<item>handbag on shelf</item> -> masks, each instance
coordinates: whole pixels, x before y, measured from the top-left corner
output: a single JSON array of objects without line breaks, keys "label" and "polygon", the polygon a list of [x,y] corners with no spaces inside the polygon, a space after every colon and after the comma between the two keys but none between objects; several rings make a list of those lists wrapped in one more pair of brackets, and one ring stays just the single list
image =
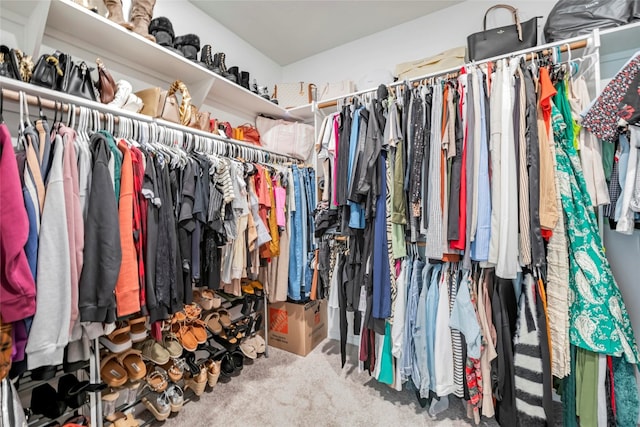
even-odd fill
[{"label": "handbag on shelf", "polygon": [[[484,15],[483,26],[483,31],[469,35],[467,38],[469,60],[479,60],[501,55],[537,46],[538,37],[537,28],[537,16],[525,22],[521,22],[518,15],[517,9],[509,5],[499,4],[488,9]],[[513,25],[500,27],[487,30],[486,23],[488,13],[496,9],[507,9],[512,13],[514,21]]]},{"label": "handbag on shelf", "polygon": [[0,76],[11,78],[11,79],[22,80],[18,63],[18,59],[15,50],[5,45],[0,45]]},{"label": "handbag on shelf", "polygon": [[284,108],[293,108],[299,106],[308,104],[312,102],[314,98],[315,86],[314,84],[302,82],[298,82],[294,83],[281,83],[276,85],[274,91],[274,98],[278,99],[278,104]]},{"label": "handbag on shelf", "polygon": [[66,83],[64,91],[72,95],[81,97],[90,100],[95,101],[97,100],[96,91],[91,75],[91,70],[84,61],[83,61],[78,64],[73,64],[67,80],[65,79]]},{"label": "handbag on shelf", "polygon": [[161,116],[165,104],[165,100],[167,92],[158,87],[154,87],[146,89],[134,93],[143,101],[143,107],[140,113],[154,118],[157,118]]},{"label": "handbag on shelf", "polygon": [[256,145],[260,145],[260,135],[257,129],[252,124],[246,123],[238,127],[240,128],[243,134],[241,139],[246,142]]},{"label": "handbag on shelf", "polygon": [[98,58],[96,62],[98,70],[98,77],[97,88],[100,94],[100,101],[105,104],[112,102],[118,89],[117,85],[114,79],[109,71],[105,67],[103,62]]},{"label": "handbag on shelf", "polygon": [[[171,85],[167,93],[164,106],[161,117],[166,120],[188,126],[192,124],[192,118],[194,115],[194,108],[191,102],[191,97],[186,85],[181,80],[176,80]],[[178,102],[177,96],[178,92],[181,96],[181,100]]]},{"label": "handbag on shelf", "polygon": [[347,95],[355,91],[355,85],[353,81],[349,80],[344,80],[340,82],[330,83],[326,83],[322,88],[318,96],[318,101],[337,98]]},{"label": "handbag on shelf", "polygon": [[244,139],[243,132],[241,128],[233,128],[232,131],[232,139],[238,140],[241,141]]},{"label": "handbag on shelf", "polygon": [[290,122],[280,119],[276,120],[261,116],[256,117],[256,126],[260,136],[260,141],[262,146],[277,152],[288,155],[302,161],[309,159],[315,144],[314,127],[306,124],[295,122]]},{"label": "handbag on shelf", "polygon": [[640,18],[640,3],[636,0],[622,0],[585,2],[581,0],[560,0],[554,5],[547,18],[544,28],[544,38],[547,43],[591,33],[595,28],[611,28],[627,24]]},{"label": "handbag on shelf", "polygon": [[447,50],[427,58],[407,62],[396,65],[395,74],[400,81],[423,76],[445,70],[457,67],[461,67],[465,64],[466,48],[463,46]]},{"label": "handbag on shelf", "polygon": [[205,111],[201,111],[193,107],[194,111],[192,114],[191,122],[189,126],[196,129],[204,131],[210,131],[210,113]]},{"label": "handbag on shelf", "polygon": [[66,92],[67,84],[71,67],[71,58],[57,50],[54,54],[45,54],[41,55],[34,68],[30,82],[36,85],[47,88]]}]

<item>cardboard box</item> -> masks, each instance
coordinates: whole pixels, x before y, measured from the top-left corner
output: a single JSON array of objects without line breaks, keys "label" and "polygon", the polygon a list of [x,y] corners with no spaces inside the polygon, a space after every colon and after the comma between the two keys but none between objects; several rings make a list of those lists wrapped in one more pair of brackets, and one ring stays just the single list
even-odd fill
[{"label": "cardboard box", "polygon": [[327,337],[327,303],[323,300],[318,301],[311,301],[305,304],[297,304],[286,302],[269,304],[269,345],[300,355],[305,356]]}]

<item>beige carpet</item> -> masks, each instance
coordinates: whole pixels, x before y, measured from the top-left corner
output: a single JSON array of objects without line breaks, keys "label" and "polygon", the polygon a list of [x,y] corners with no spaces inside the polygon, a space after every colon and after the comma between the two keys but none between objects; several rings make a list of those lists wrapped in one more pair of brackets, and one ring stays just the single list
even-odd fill
[{"label": "beige carpet", "polygon": [[[462,402],[452,398],[450,409],[433,421],[417,403],[414,393],[409,391],[397,392],[385,385],[379,383],[365,372],[359,373],[355,363],[357,348],[349,347],[350,356],[344,369],[340,369],[339,342],[327,339],[305,358],[270,347],[269,358],[260,357],[251,365],[246,365],[240,376],[232,378],[227,383],[220,383],[195,400],[186,404],[180,413],[174,415],[164,423],[154,422],[154,426],[174,427],[237,426],[360,426],[467,426],[471,424],[464,417]],[[481,425],[497,425],[494,420],[482,420]]]}]

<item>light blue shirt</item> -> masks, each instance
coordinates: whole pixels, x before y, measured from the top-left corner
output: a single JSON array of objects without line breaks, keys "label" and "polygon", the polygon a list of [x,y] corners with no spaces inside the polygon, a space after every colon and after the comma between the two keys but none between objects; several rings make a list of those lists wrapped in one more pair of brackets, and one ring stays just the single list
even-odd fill
[{"label": "light blue shirt", "polygon": [[[351,129],[350,142],[348,175],[350,179],[349,193],[354,180],[353,169],[358,148],[358,141],[360,122],[360,112],[365,108],[360,106],[354,113],[354,115]],[[357,229],[365,229],[365,214],[364,207],[359,203],[348,201],[348,204],[350,208],[350,214],[349,227]]]},{"label": "light blue shirt", "polygon": [[479,359],[481,355],[481,331],[476,316],[474,315],[475,311],[474,307],[471,301],[469,289],[468,285],[470,272],[466,272],[462,282],[458,290],[456,298],[451,314],[449,325],[450,327],[459,331],[464,335],[467,346],[467,354],[469,358]]},{"label": "light blue shirt", "polygon": [[[485,98],[484,85],[479,83],[480,97],[480,123],[478,124],[481,128],[480,149],[480,156],[478,176],[478,199],[477,228],[475,238],[471,245],[471,258],[475,261],[487,261],[489,256],[489,249],[491,233],[491,205],[489,171],[488,140],[486,129],[486,119]],[[482,71],[477,71],[483,76]],[[480,77],[480,82],[484,78]]]}]

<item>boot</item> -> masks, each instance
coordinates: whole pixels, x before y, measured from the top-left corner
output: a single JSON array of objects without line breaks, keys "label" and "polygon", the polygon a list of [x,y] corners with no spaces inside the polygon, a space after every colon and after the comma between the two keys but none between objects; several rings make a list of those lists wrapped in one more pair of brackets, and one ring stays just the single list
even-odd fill
[{"label": "boot", "polygon": [[129,23],[125,21],[123,14],[123,6],[121,0],[103,0],[108,12],[107,18],[120,25],[128,29],[128,30],[132,30],[133,26]]},{"label": "boot", "polygon": [[236,66],[232,66],[234,67],[229,68],[227,73],[224,77],[233,82],[239,84],[240,80],[239,77],[239,68]]},{"label": "boot", "polygon": [[214,66],[214,60],[212,56],[212,52],[211,45],[206,45],[202,47],[202,48],[200,56],[200,61],[205,64],[206,68],[212,71]]},{"label": "boot", "polygon": [[153,9],[157,0],[132,0],[132,3],[130,13],[129,20],[133,27],[132,31],[144,37],[153,42],[156,41],[155,37],[149,34],[149,25],[153,15]]},{"label": "boot", "polygon": [[250,82],[249,84],[250,78],[250,73],[245,71],[241,71],[243,72],[240,72],[240,85],[244,88],[248,90],[250,90]]}]

